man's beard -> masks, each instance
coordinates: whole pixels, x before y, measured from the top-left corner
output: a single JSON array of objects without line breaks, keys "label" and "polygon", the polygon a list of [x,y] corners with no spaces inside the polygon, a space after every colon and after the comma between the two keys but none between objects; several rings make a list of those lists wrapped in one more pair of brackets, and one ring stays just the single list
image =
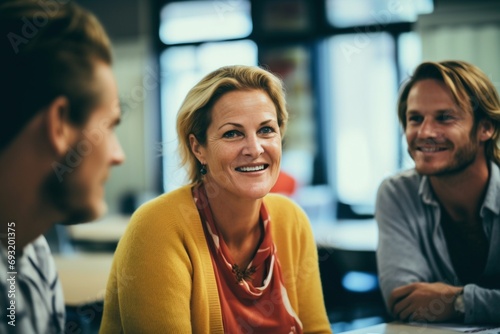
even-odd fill
[{"label": "man's beard", "polygon": [[[434,172],[428,173],[423,173],[417,169],[420,174],[424,174],[428,176],[450,176],[458,174],[462,172],[475,162],[477,155],[478,150],[480,146],[476,142],[475,144],[475,139],[478,127],[474,126],[469,135],[469,142],[464,146],[458,149],[454,155],[453,160],[450,165],[446,166],[441,169]],[[410,151],[409,153],[411,157],[412,156]],[[413,147],[417,145],[412,144]]]},{"label": "man's beard", "polygon": [[475,162],[477,155],[477,149],[478,151],[477,145],[470,143],[465,147],[460,148],[455,154],[452,164],[430,175],[435,176],[447,176],[456,175],[462,172]]},{"label": "man's beard", "polygon": [[[53,207],[61,213],[64,217],[62,221],[56,222],[66,225],[71,225],[90,221],[96,218],[96,213],[86,201],[87,197],[85,193],[87,189],[81,182],[77,182],[77,179],[70,173],[66,173],[61,181],[60,178],[55,172],[51,172],[46,178],[43,184],[42,191],[42,195],[49,203]],[[71,173],[78,173],[78,168],[77,166]],[[59,162],[64,165],[65,161],[63,157]]]}]

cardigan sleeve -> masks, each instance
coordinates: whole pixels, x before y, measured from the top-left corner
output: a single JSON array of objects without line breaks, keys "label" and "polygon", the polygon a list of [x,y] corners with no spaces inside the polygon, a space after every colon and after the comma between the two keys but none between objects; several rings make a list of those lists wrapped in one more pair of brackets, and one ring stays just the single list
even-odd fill
[{"label": "cardigan sleeve", "polygon": [[159,333],[167,331],[174,333],[192,333],[190,308],[192,277],[192,266],[187,252],[183,242],[184,237],[182,231],[177,225],[182,224],[175,212],[178,208],[161,208],[157,206],[143,206],[133,216],[128,229],[120,242],[116,252],[111,276],[106,297],[101,333],[121,332],[126,333]]}]

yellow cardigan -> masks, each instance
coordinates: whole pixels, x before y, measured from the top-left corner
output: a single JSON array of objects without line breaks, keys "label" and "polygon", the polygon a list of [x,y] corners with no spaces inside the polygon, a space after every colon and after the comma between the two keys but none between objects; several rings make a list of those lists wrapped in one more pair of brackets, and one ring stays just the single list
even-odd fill
[{"label": "yellow cardigan", "polygon": [[[100,333],[223,333],[223,324],[217,286],[211,259],[200,218],[191,194],[191,186],[185,186],[172,192],[162,195],[140,207],[133,215],[131,221],[116,250],[105,297],[104,310]],[[291,304],[302,323],[305,333],[331,333],[330,326],[325,309],[320,279],[316,245],[305,213],[289,199],[280,195],[270,194],[263,198],[271,218],[272,232],[283,274],[283,278]]]}]

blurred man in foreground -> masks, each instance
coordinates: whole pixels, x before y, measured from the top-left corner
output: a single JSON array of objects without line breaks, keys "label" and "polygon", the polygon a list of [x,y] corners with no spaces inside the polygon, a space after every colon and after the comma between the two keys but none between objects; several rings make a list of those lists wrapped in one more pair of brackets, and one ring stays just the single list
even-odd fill
[{"label": "blurred man in foreground", "polygon": [[71,224],[93,220],[105,212],[106,206],[103,200],[104,186],[111,166],[119,164],[124,160],[124,154],[113,130],[120,120],[120,111],[115,80],[110,67],[112,61],[110,43],[104,29],[94,16],[74,3],[43,0],[7,0],[0,3],[0,94],[2,121],[0,127],[0,221],[2,228],[0,254],[0,305],[1,311],[0,332],[39,333],[64,333],[65,308],[61,287],[50,251],[43,234],[56,223]]}]

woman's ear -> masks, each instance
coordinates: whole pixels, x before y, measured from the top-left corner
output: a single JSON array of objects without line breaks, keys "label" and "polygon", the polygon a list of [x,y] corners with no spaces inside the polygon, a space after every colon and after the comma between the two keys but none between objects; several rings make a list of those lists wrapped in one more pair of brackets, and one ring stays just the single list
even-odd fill
[{"label": "woman's ear", "polygon": [[50,145],[57,155],[60,156],[64,155],[74,143],[75,139],[77,136],[75,126],[70,123],[69,118],[69,102],[67,98],[63,96],[59,96],[52,101],[46,109],[46,130]]},{"label": "woman's ear", "polygon": [[205,164],[205,159],[204,148],[198,141],[195,135],[194,134],[190,134],[189,136],[189,140],[192,153],[193,153],[201,164]]}]

